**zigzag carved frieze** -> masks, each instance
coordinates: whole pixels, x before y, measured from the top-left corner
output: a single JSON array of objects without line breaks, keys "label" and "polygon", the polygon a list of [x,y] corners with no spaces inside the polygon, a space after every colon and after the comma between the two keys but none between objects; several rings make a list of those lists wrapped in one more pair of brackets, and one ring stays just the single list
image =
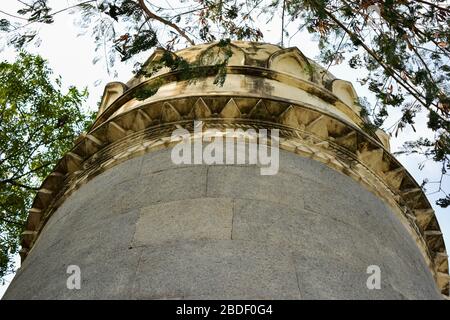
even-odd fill
[{"label": "zigzag carved frieze", "polygon": [[126,160],[158,149],[171,147],[170,134],[179,126],[193,132],[193,120],[203,120],[205,128],[224,130],[231,128],[263,128],[267,129],[276,128],[280,130],[280,148],[317,160],[351,177],[364,184],[401,213],[434,273],[437,282],[443,294],[448,295],[448,261],[442,234],[431,206],[417,183],[401,165],[383,146],[377,139],[351,124],[335,117],[303,106],[270,99],[247,98],[241,97],[208,96],[175,99],[147,104],[112,118],[79,137],[71,151],[64,156],[56,166],[54,171],[43,183],[37,194],[28,218],[26,230],[23,235],[21,255],[25,258],[46,221],[63,201],[79,187],[100,173]]}]

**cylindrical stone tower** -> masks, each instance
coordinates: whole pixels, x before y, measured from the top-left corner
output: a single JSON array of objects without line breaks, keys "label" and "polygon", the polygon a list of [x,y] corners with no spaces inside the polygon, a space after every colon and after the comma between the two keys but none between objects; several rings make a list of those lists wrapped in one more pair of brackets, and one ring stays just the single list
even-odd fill
[{"label": "cylindrical stone tower", "polygon": [[[366,130],[352,85],[335,77],[306,57],[296,48],[284,49],[276,45],[246,42],[234,42],[225,46],[221,43],[199,45],[173,53],[196,66],[194,80],[179,71],[161,69],[150,77],[137,76],[125,84],[114,81],[106,86],[98,116],[91,129],[80,137],[43,183],[30,212],[22,243],[22,265],[5,295],[6,299],[61,299],[84,298],[167,299],[439,299],[449,295],[448,261],[442,235],[432,208],[419,186],[389,151],[389,139],[383,132]],[[200,141],[205,138],[203,131],[196,134],[194,120],[202,120],[202,129],[216,129],[215,139],[231,129],[279,129],[279,150],[270,144],[271,152],[279,152],[279,169],[275,175],[261,175],[261,163],[174,163],[172,150],[179,144],[170,137],[175,130],[186,129],[188,141]],[[71,265],[80,269],[80,289],[67,287]],[[217,85],[217,63],[227,61],[224,83]],[[164,55],[157,50],[144,66],[155,67]],[[258,147],[272,141],[257,139]],[[158,92],[142,100],[143,93],[154,92]],[[246,152],[236,146],[236,154]]]}]

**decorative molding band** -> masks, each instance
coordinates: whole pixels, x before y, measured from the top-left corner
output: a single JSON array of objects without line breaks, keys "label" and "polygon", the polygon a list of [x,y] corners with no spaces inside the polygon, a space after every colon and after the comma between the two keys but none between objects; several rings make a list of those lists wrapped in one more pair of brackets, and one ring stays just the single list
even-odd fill
[{"label": "decorative molding band", "polygon": [[[339,93],[331,87],[328,89],[314,82],[296,77],[291,74],[261,67],[249,66],[227,66],[227,75],[240,75],[258,77],[269,80],[274,80],[303,90],[308,93],[318,97],[327,103],[332,105],[351,119],[357,124],[364,123],[359,114],[356,113],[353,105],[347,105],[351,102],[344,102]],[[121,107],[125,104],[135,99],[136,92],[149,86],[166,84],[170,83],[183,81],[181,71],[171,71],[145,80],[123,92],[116,100],[108,104],[107,108],[100,113],[93,125],[93,129],[106,121]],[[197,69],[204,69],[204,77],[211,76],[215,76],[215,68],[212,66],[202,66]],[[234,96],[244,93],[241,91],[229,93]],[[215,96],[216,93],[207,94],[203,93],[203,97]],[[300,103],[300,101],[292,101],[292,103]],[[170,99],[170,97],[164,97],[164,99]],[[354,96],[355,100],[358,97]]]},{"label": "decorative molding band", "polygon": [[193,132],[193,120],[202,120],[206,128],[215,128],[223,131],[229,128],[280,129],[280,148],[321,162],[355,179],[387,202],[410,232],[424,256],[442,293],[449,296],[448,271],[448,259],[440,228],[431,206],[418,184],[393,156],[385,149],[381,143],[357,127],[323,112],[273,99],[262,99],[248,97],[204,96],[206,97],[190,97],[152,102],[130,110],[100,124],[78,138],[75,146],[58,163],[53,172],[42,184],[37,194],[28,218],[26,230],[23,235],[21,256],[25,259],[44,226],[52,214],[70,194],[97,175],[122,162],[155,150],[171,147],[175,143],[169,140],[174,129],[181,127]]}]

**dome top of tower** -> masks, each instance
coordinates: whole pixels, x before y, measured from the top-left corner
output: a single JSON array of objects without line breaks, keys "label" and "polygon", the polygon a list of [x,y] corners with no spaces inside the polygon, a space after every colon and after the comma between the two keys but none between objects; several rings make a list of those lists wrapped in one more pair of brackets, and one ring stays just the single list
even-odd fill
[{"label": "dome top of tower", "polygon": [[[227,50],[231,50],[231,55],[226,63],[227,66],[241,66],[262,68],[284,73],[296,78],[313,82],[324,87],[329,87],[330,83],[337,78],[324,68],[312,60],[308,58],[296,47],[284,48],[275,44],[245,41],[232,41],[224,44],[220,42],[207,43],[197,45],[176,51],[173,54],[191,64],[197,64],[201,66],[213,65],[224,62],[226,58]],[[144,68],[148,68],[157,63],[161,58],[165,50],[157,48],[154,52],[144,64]],[[133,77],[126,85],[133,86],[148,78],[149,77]],[[168,68],[163,68],[150,77],[157,76],[170,71]]]},{"label": "dome top of tower", "polygon": [[[304,55],[297,47],[285,48],[273,44],[237,41],[201,44],[174,52],[169,52],[164,49],[156,49],[143,65],[142,71],[126,83],[115,82],[107,84],[94,127],[111,118],[144,104],[161,101],[169,97],[179,97],[203,95],[239,96],[244,97],[255,96],[282,99],[288,103],[307,103],[359,127],[363,126],[364,120],[360,115],[361,109],[355,89],[350,82],[336,78],[324,68]],[[186,73],[186,68],[171,68],[165,65],[169,53],[175,59],[188,65],[190,69]],[[217,71],[217,66],[225,66],[223,74]],[[217,77],[220,73],[224,82],[217,84]],[[387,138],[383,136],[384,144],[389,149]],[[195,74],[192,78],[191,73]]]}]

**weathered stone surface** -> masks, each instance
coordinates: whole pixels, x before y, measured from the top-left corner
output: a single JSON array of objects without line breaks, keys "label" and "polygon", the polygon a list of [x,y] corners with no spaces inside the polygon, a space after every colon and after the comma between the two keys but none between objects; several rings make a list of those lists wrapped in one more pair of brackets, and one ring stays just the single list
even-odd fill
[{"label": "weathered stone surface", "polygon": [[260,173],[260,168],[255,166],[210,166],[208,172],[208,182],[207,195],[211,197],[227,197],[258,200],[265,200],[280,203],[292,203],[299,207],[303,207],[303,197],[305,185],[301,180],[294,179],[290,176],[282,172],[278,172],[278,174],[262,176]]},{"label": "weathered stone surface", "polygon": [[[328,186],[338,192],[350,193],[361,189],[361,185],[355,182],[349,177],[342,173],[333,170],[329,171],[329,167],[317,161],[312,161],[308,158],[299,156],[297,154],[283,150],[280,150],[280,171],[293,176],[292,179],[298,176],[308,179],[313,185],[313,182]],[[349,184],[344,188],[339,188],[343,184]]]},{"label": "weathered stone surface", "polygon": [[135,246],[162,244],[167,241],[202,239],[231,239],[231,235],[233,214],[233,203],[232,199],[217,198],[201,198],[199,199],[194,199],[174,201],[142,208],[139,220],[136,225],[136,229],[133,244]]},{"label": "weathered stone surface", "polygon": [[[61,225],[56,224],[38,240],[33,250],[39,254],[32,254],[17,274],[18,282],[18,287],[12,286],[5,295],[4,299],[9,299],[9,292],[18,290],[23,293],[13,299],[75,299],[128,298],[129,283],[134,275],[139,257],[136,252],[129,251],[137,217],[137,212],[130,212],[126,214],[118,215],[92,225],[81,228],[75,224],[69,225],[66,220],[60,220]],[[81,270],[81,290],[67,290],[66,281],[69,276],[66,272],[69,265],[78,265]],[[49,233],[51,236],[53,232],[60,237],[46,237]]]},{"label": "weathered stone surface", "polygon": [[[25,268],[19,272],[5,295],[3,299],[127,299],[131,298],[131,289],[129,284],[133,281],[140,257],[138,250],[124,250],[119,253],[115,250],[102,250],[102,261],[98,261],[99,256],[93,253],[101,248],[86,248],[75,252],[54,250],[46,253],[45,259],[34,261],[32,267]],[[67,280],[70,275],[66,272],[69,265],[76,265],[80,267],[81,273],[81,285],[80,290],[68,290],[67,285]],[[14,295],[18,291],[23,293],[19,295]]]},{"label": "weathered stone surface", "polygon": [[299,299],[300,295],[296,279],[294,266],[289,254],[281,247],[267,243],[229,240],[202,240],[187,242],[183,241],[156,247],[148,246],[143,252],[134,290],[135,298],[146,299],[176,298],[189,299],[201,296],[207,297],[210,299],[242,297],[256,299]]},{"label": "weathered stone surface", "polygon": [[369,290],[366,285],[369,274],[366,274],[367,266],[352,261],[352,259],[342,259],[341,257],[332,255],[327,251],[323,252],[319,251],[314,252],[306,250],[294,253],[294,259],[297,271],[298,278],[302,291],[302,297],[305,299],[361,299],[362,296],[365,299],[406,299],[402,293],[391,287],[389,279],[383,278],[383,271],[382,273],[380,290]]},{"label": "weathered stone surface", "polygon": [[129,180],[133,180],[139,177],[141,173],[141,169],[143,160],[143,157],[140,157],[127,160],[127,170],[125,171],[117,166],[112,167],[90,181],[88,186],[86,184],[86,192],[90,191],[92,192],[92,196],[96,196],[98,193],[102,193],[102,189],[107,185],[112,186],[119,183]]},{"label": "weathered stone surface", "polygon": [[[190,166],[188,167],[182,167],[169,170],[160,171],[146,175],[141,175],[139,179],[131,180],[118,185],[119,192],[116,192],[118,205],[117,211],[127,211],[136,208],[140,208],[155,204],[178,200],[199,198],[206,196],[206,180],[207,166]],[[131,194],[128,190],[134,190]]]},{"label": "weathered stone surface", "polygon": [[146,154],[141,157],[143,160],[140,173],[142,175],[149,175],[153,173],[169,169],[183,167],[183,165],[177,165],[172,162],[171,157],[171,153],[164,149],[159,151],[151,152]]},{"label": "weathered stone surface", "polygon": [[253,201],[237,199],[235,206],[235,214],[233,226],[233,239],[258,241],[262,242],[267,241],[279,243],[294,252],[300,248],[307,248],[312,252],[325,252],[362,264],[370,257],[377,256],[378,252],[373,244],[374,238],[362,228],[345,223],[324,212],[320,214],[305,210],[294,205],[286,205],[265,201]]},{"label": "weathered stone surface", "polygon": [[[105,172],[83,186],[66,201],[51,218],[7,292],[4,299],[56,298],[63,299],[94,298],[223,299],[354,299],[424,299],[440,297],[427,266],[416,245],[400,222],[384,203],[353,180],[313,160],[281,152],[281,163],[291,163],[274,176],[261,176],[258,166],[173,166],[166,163],[171,150],[164,150],[154,157],[147,155],[137,162],[127,161],[113,168],[118,175],[115,179]],[[80,265],[82,279],[80,291],[66,289],[67,265]],[[368,265],[379,265],[381,270],[381,290],[368,290],[366,286]],[[128,171],[139,172],[131,179],[124,173]],[[92,196],[94,189],[103,191]]]}]

